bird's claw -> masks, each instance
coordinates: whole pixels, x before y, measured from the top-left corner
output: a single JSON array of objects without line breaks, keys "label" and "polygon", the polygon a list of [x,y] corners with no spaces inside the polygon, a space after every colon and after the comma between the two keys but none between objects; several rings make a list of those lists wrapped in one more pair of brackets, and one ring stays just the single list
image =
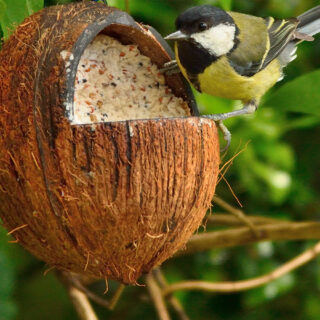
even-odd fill
[{"label": "bird's claw", "polygon": [[216,122],[216,123],[218,127],[221,131],[223,135],[223,139],[226,141],[226,145],[222,148],[220,148],[220,152],[222,153],[226,151],[227,151],[230,146],[231,142],[231,134],[227,127],[224,125],[220,117],[221,114],[218,114],[214,115],[203,115],[202,117],[209,119],[211,119]]},{"label": "bird's claw", "polygon": [[170,76],[171,75],[175,74],[180,73],[180,70],[176,60],[171,60],[163,65],[163,68],[160,69],[160,72]]},{"label": "bird's claw", "polygon": [[220,148],[220,152],[223,153],[229,149],[231,142],[231,133],[225,125],[223,124],[222,120],[218,120],[220,121],[217,121],[218,126],[221,131],[223,135],[223,139],[226,141],[226,145],[222,148]]}]

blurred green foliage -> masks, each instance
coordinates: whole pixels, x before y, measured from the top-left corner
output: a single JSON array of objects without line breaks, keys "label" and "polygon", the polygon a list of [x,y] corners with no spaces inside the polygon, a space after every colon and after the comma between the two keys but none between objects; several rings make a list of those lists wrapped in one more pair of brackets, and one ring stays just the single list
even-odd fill
[{"label": "blurred green foliage", "polygon": [[[320,37],[314,42],[302,44],[298,51],[299,57],[285,70],[286,78],[269,92],[256,115],[227,120],[226,124],[233,133],[232,145],[224,160],[245,149],[235,160],[225,176],[243,205],[246,212],[291,220],[319,220],[320,194],[319,186],[320,176],[320,92],[319,88],[320,78]],[[320,283],[319,259],[302,268],[261,288],[237,294],[219,295],[200,292],[180,292],[176,294],[184,306],[191,319],[267,320],[278,319],[313,320],[320,319],[319,289]],[[74,320],[76,316],[63,288],[52,274],[43,277],[44,266],[15,244],[9,244],[5,229],[0,229],[0,320],[28,320],[47,319]],[[268,242],[252,246],[198,253],[191,257],[180,257],[164,263],[164,269],[169,281],[174,282],[184,279],[199,279],[217,281],[245,279],[269,272],[311,245],[305,242],[273,243]],[[193,5],[206,4],[218,5],[223,8],[263,16],[287,17],[298,15],[319,3],[314,0],[183,0],[130,0],[130,12],[137,20],[154,26],[164,35],[174,30],[174,21],[179,12]],[[45,6],[73,2],[69,0],[0,0],[0,35],[7,37],[12,29],[27,16]],[[115,319],[155,319],[155,312],[150,302],[145,299],[145,291],[141,288],[129,287],[114,314],[97,307],[101,319],[108,317]],[[240,106],[237,102],[195,93],[201,112],[205,114],[229,111]],[[227,185],[221,182],[216,193],[232,203],[236,203]],[[125,10],[125,0],[109,0],[109,4]],[[98,292],[104,291],[102,284],[98,283],[94,289]],[[111,292],[116,284],[111,282]]]},{"label": "blurred green foliage", "polygon": [[30,15],[33,13],[38,11],[43,8],[44,4],[44,0],[4,0],[0,0],[0,23],[3,33],[4,37],[7,38],[13,28],[23,21],[25,17]]}]

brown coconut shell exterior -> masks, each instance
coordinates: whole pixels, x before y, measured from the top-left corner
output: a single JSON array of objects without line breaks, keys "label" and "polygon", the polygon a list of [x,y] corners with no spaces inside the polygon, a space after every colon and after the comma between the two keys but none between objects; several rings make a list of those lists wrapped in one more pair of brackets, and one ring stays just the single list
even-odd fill
[{"label": "brown coconut shell exterior", "polygon": [[[214,122],[196,117],[167,119],[139,120],[96,124],[94,128],[89,125],[70,125],[66,103],[72,101],[74,76],[81,54],[93,37],[102,30],[126,43],[138,43],[140,50],[160,66],[171,58],[152,34],[139,26],[126,14],[115,9],[93,3],[81,3],[47,8],[26,19],[4,45],[0,56],[0,215],[4,225],[23,246],[37,257],[57,268],[100,278],[110,278],[133,285],[141,274],[160,264],[180,249],[199,226],[211,202],[217,180],[219,161],[219,148],[217,132]],[[189,90],[179,75],[166,80],[176,94],[190,100]],[[59,53],[64,50],[72,52],[75,56],[69,71]]]}]

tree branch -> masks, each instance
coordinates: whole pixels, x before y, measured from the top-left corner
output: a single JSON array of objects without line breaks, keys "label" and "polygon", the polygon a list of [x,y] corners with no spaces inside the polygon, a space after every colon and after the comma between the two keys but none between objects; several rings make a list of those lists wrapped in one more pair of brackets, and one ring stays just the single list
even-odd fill
[{"label": "tree branch", "polygon": [[81,282],[77,275],[67,272],[61,271],[57,271],[56,273],[59,279],[65,286],[69,287],[71,286],[75,288],[84,294],[85,294],[85,296],[89,298],[96,303],[105,308],[108,309],[110,308],[110,302],[100,297],[85,287]]},{"label": "tree branch", "polygon": [[163,295],[165,296],[179,290],[200,290],[212,292],[235,292],[247,290],[263,285],[280,277],[298,268],[304,264],[310,261],[316,257],[320,254],[320,241],[315,246],[308,250],[303,253],[292,260],[286,263],[272,272],[260,277],[255,278],[248,280],[233,282],[226,282],[216,283],[201,281],[189,281],[173,284],[166,287],[163,291]]},{"label": "tree branch", "polygon": [[121,284],[120,284],[115,293],[110,301],[110,303],[108,309],[112,311],[113,311],[119,300],[123,292],[126,287],[125,285]]},{"label": "tree branch", "polygon": [[170,320],[170,317],[166,307],[165,302],[163,298],[161,290],[158,286],[151,272],[146,276],[146,280],[147,288],[153,301],[157,311],[160,320]]},{"label": "tree branch", "polygon": [[68,293],[71,299],[72,303],[73,304],[78,315],[81,320],[98,320],[98,319],[86,295],[78,289],[72,286],[68,286]]},{"label": "tree branch", "polygon": [[57,277],[62,283],[66,288],[72,303],[73,304],[78,315],[81,320],[98,320],[98,319],[90,303],[86,294],[80,289],[76,287],[71,279],[72,275],[69,273],[61,271],[57,271],[56,273]]},{"label": "tree branch", "polygon": [[194,235],[189,241],[184,251],[179,251],[175,256],[190,254],[216,248],[224,248],[255,243],[263,241],[296,240],[304,240],[311,239],[315,240],[320,239],[320,222],[302,222],[298,223],[294,222],[281,222],[281,223],[258,226],[256,228],[260,235],[258,238],[252,234],[252,231],[247,227],[241,227],[229,230],[216,231]]},{"label": "tree branch", "polygon": [[[189,320],[189,318],[185,312],[181,304],[177,298],[173,296],[171,296],[167,298],[169,302],[181,320]],[[162,290],[166,288],[169,285],[162,272],[160,268],[161,267],[159,267],[155,269],[154,268],[153,273],[160,286]]]},{"label": "tree branch", "polygon": [[239,219],[239,221],[242,221],[244,225],[247,225],[251,230],[256,237],[258,237],[260,236],[255,226],[249,218],[243,211],[232,206],[228,203],[219,197],[218,196],[214,196],[213,198],[213,202],[225,210]]},{"label": "tree branch", "polygon": [[[229,214],[219,213],[213,213],[215,214],[211,216],[206,218],[207,220],[207,226],[217,227],[218,226],[239,227],[243,227],[244,225],[245,224],[236,217]],[[266,217],[254,216],[247,216],[248,220],[250,220],[252,224],[256,226],[261,225],[273,224],[288,223],[288,221],[270,218]]]}]

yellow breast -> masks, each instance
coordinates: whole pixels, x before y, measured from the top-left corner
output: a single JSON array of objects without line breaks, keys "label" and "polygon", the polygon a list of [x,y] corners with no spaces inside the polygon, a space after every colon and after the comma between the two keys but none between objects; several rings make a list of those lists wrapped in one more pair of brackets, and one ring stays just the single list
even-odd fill
[{"label": "yellow breast", "polygon": [[280,65],[276,59],[265,69],[250,77],[245,77],[238,74],[230,65],[226,57],[222,57],[217,62],[206,68],[204,72],[198,75],[201,90],[206,93],[217,96],[231,99],[240,100],[247,102],[253,99],[258,100],[277,82],[280,76]]},{"label": "yellow breast", "polygon": [[[242,76],[235,71],[229,63],[226,56],[220,58],[215,62],[206,68],[203,73],[198,74],[198,81],[202,92],[212,95],[237,100],[241,100],[245,103],[253,99],[258,102],[263,95],[277,82],[281,74],[281,68],[277,59],[273,61],[264,69],[253,76],[249,77]],[[176,51],[177,64],[178,63],[181,70],[186,79],[190,80],[186,71],[179,61],[178,55]]]}]

